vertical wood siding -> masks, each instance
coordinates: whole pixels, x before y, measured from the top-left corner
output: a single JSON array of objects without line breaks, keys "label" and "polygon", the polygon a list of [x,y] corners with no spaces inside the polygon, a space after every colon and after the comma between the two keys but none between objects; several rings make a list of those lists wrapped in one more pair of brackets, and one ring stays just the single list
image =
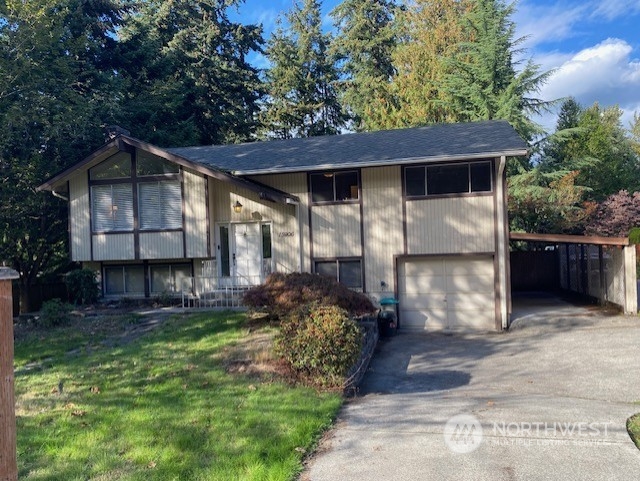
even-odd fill
[{"label": "vertical wood siding", "polygon": [[409,254],[446,254],[480,252],[493,252],[495,248],[494,213],[494,201],[493,196],[475,196],[471,197],[453,197],[410,201],[406,202],[407,222],[407,241]]},{"label": "vertical wood siding", "polygon": [[[181,231],[176,231],[172,232],[139,233],[140,259],[174,259],[183,257],[183,235]],[[206,243],[206,232],[205,234],[205,245]]]},{"label": "vertical wood siding", "polygon": [[[272,237],[273,254],[276,261],[276,269],[280,271],[284,268],[285,272],[299,271],[301,268],[300,263],[300,242],[299,229],[295,206],[278,205],[275,210],[280,214],[279,218],[274,218]],[[267,175],[252,177],[256,181],[300,198],[299,213],[303,231],[303,258],[304,264],[301,269],[308,271],[310,267],[309,260],[309,229],[307,200],[307,179],[304,173],[276,175]]]},{"label": "vertical wood siding", "polygon": [[91,238],[90,209],[88,183],[86,172],[82,172],[69,180],[69,191],[70,237],[71,252],[73,261],[87,261],[91,260]]},{"label": "vertical wood siding", "polygon": [[313,258],[358,257],[362,255],[360,220],[360,204],[335,204],[334,205],[318,206],[312,207],[313,251]]},{"label": "vertical wood siding", "polygon": [[[395,289],[394,262],[394,255],[403,253],[402,203],[401,170],[399,166],[377,168],[363,169],[361,174],[363,205],[364,251],[366,285],[368,293],[378,298],[392,296]],[[388,285],[383,291],[381,287],[381,280]]]},{"label": "vertical wood siding", "polygon": [[[184,185],[184,217],[185,223],[186,257],[191,258],[203,258],[207,257],[207,201],[205,194],[205,184],[206,180],[200,176],[184,169],[183,173]],[[142,238],[141,240],[141,253],[142,251]]]},{"label": "vertical wood siding", "polygon": [[134,234],[95,234],[92,236],[94,260],[98,261],[115,260],[131,260],[135,259],[134,248]]}]

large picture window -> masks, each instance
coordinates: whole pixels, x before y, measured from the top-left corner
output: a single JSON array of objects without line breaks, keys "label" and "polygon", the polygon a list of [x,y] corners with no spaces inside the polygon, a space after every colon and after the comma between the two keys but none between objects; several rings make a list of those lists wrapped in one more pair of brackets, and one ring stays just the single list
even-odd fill
[{"label": "large picture window", "polygon": [[492,192],[492,175],[491,162],[472,162],[426,166],[405,167],[405,189],[407,197],[415,197],[457,194]]},{"label": "large picture window", "polygon": [[362,264],[360,259],[338,259],[334,260],[317,260],[314,265],[316,273],[323,276],[332,278],[352,289],[360,289],[363,287],[362,274]]},{"label": "large picture window", "polygon": [[359,196],[359,180],[357,171],[349,171],[345,172],[329,172],[310,174],[310,180],[311,194],[313,203],[331,202],[340,202],[358,200]]},{"label": "large picture window", "polygon": [[119,152],[90,169],[92,231],[100,233],[133,231],[136,226],[141,230],[177,230],[182,228],[182,192],[179,166],[160,157],[137,149],[134,155],[128,152]]}]

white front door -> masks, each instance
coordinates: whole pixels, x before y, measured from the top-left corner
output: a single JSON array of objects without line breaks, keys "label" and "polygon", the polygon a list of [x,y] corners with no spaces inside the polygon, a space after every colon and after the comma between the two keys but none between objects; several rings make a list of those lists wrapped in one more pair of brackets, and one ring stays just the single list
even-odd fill
[{"label": "white front door", "polygon": [[236,285],[252,285],[261,283],[262,263],[262,249],[260,224],[256,222],[252,223],[232,224],[234,241],[233,245],[232,258],[233,273]]}]

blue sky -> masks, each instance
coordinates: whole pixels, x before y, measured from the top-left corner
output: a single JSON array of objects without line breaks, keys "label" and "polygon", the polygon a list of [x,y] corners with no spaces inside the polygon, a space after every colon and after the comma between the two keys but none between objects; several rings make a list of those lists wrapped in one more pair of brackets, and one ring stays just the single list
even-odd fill
[{"label": "blue sky", "polygon": [[[516,23],[518,36],[528,36],[523,45],[527,50],[526,58],[531,58],[545,70],[555,70],[540,94],[546,101],[572,95],[585,107],[597,101],[603,106],[619,105],[624,111],[623,120],[626,126],[632,120],[634,111],[640,113],[640,0],[585,0],[581,1],[541,0],[521,0],[518,4],[518,9],[513,19]],[[291,7],[293,0],[247,0],[240,8],[238,16],[243,23],[259,23],[263,25],[266,38],[274,27],[278,15]],[[340,0],[324,0],[323,5],[326,26],[330,29],[331,21],[328,14]],[[555,115],[546,115],[537,120],[551,131],[555,123]],[[255,63],[265,65],[257,57]]]}]

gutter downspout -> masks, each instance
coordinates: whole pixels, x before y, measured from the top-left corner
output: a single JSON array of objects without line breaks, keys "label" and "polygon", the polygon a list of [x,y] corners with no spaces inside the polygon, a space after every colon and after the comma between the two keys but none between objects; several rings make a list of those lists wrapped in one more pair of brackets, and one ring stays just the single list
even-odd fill
[{"label": "gutter downspout", "polygon": [[302,221],[300,213],[300,204],[296,202],[295,207],[295,213],[297,221],[298,232],[299,248],[299,263],[298,270],[301,274],[303,272],[304,256],[304,243],[303,245],[304,240],[303,229]]},{"label": "gutter downspout", "polygon": [[69,202],[69,198],[66,197],[59,193],[54,190],[51,191],[51,192],[53,196],[61,199],[65,201]]},{"label": "gutter downspout", "polygon": [[509,247],[506,240],[508,231],[506,205],[506,183],[504,176],[506,165],[506,156],[501,156],[498,171],[498,181],[500,188],[500,193],[498,203],[500,211],[498,217],[502,225],[502,232],[498,239],[499,265],[500,303],[500,309],[502,321],[502,329],[507,329],[509,325],[509,320],[510,288],[507,284],[509,279]]}]

